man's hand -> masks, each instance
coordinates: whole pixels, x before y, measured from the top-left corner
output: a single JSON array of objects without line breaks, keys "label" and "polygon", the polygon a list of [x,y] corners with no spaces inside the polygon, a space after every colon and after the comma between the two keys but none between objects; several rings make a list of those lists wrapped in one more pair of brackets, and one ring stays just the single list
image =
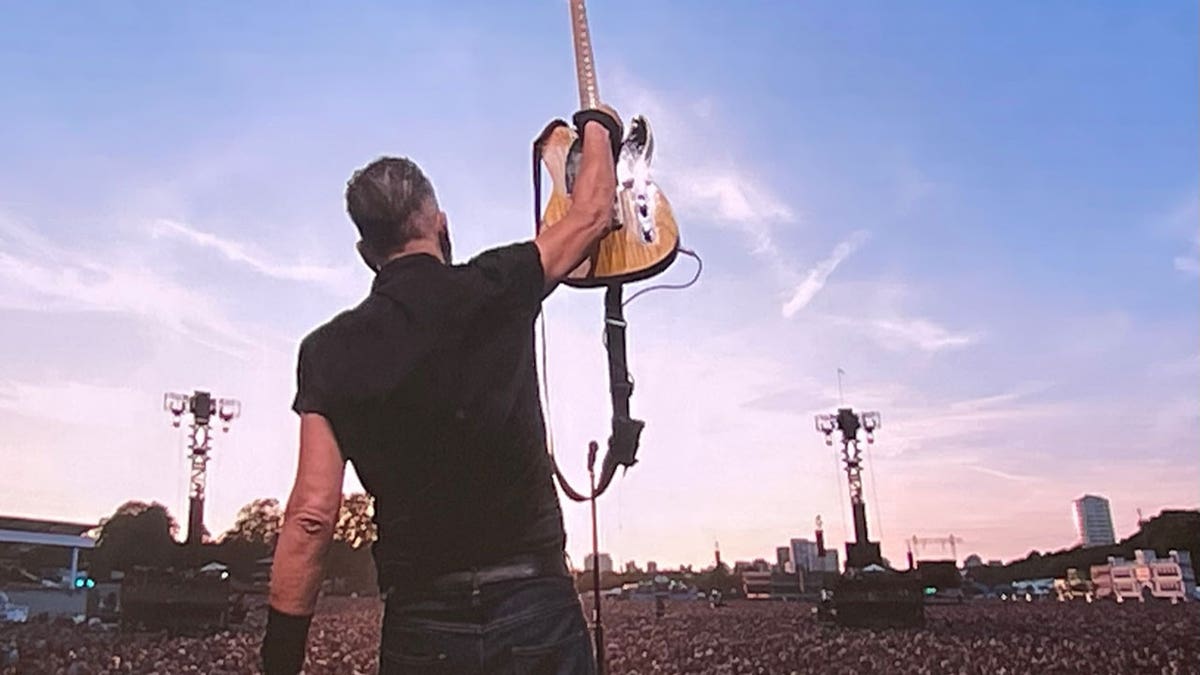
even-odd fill
[{"label": "man's hand", "polygon": [[616,110],[609,105],[601,103],[594,108],[583,109],[577,112],[573,118],[577,133],[581,136],[586,138],[586,131],[589,122],[595,121],[608,131],[608,141],[611,146],[614,160],[618,158],[624,134],[622,122]]}]

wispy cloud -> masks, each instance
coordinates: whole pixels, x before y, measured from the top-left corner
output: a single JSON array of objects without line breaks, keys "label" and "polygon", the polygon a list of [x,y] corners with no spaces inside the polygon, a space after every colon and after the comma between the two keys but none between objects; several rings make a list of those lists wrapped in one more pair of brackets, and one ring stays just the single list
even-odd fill
[{"label": "wispy cloud", "polygon": [[839,316],[828,316],[828,320],[838,325],[846,327],[869,337],[877,344],[890,351],[899,352],[915,350],[930,353],[940,352],[944,350],[963,348],[976,344],[980,338],[980,334],[955,331],[927,318],[894,315],[870,318]]},{"label": "wispy cloud", "polygon": [[147,402],[156,402],[152,396],[125,386],[100,386],[73,381],[55,382],[26,382],[9,380],[0,382],[0,410],[49,421],[109,428],[121,428],[134,426],[146,418],[142,410],[151,409]]},{"label": "wispy cloud", "polygon": [[135,261],[126,263],[104,251],[82,252],[53,245],[31,229],[0,220],[0,232],[5,250],[0,250],[0,307],[42,312],[89,311],[124,313],[167,328],[229,355],[244,358],[261,344],[261,340],[252,340],[226,317],[224,311],[210,296],[181,284]]},{"label": "wispy cloud", "polygon": [[337,285],[347,280],[348,272],[345,268],[302,264],[288,264],[272,261],[248,244],[206,232],[173,220],[161,219],[154,222],[150,229],[151,235],[156,238],[165,237],[177,239],[202,248],[212,249],[231,262],[242,264],[263,275],[275,279]]},{"label": "wispy cloud", "polygon": [[658,137],[655,159],[656,174],[673,206],[682,214],[737,231],[744,236],[751,253],[764,259],[782,283],[791,283],[796,274],[784,261],[788,258],[780,250],[776,234],[777,226],[795,224],[799,219],[794,205],[776,193],[750,169],[730,155],[734,147],[721,147],[716,140],[722,137],[710,98],[697,101],[670,101],[626,73],[618,72],[613,79],[613,98],[621,115],[627,119],[636,114],[645,115]]},{"label": "wispy cloud", "polygon": [[[761,259],[776,284],[786,289],[780,310],[783,317],[789,319],[806,307],[825,287],[832,273],[867,240],[868,232],[857,230],[834,248],[830,255],[802,274],[791,261],[795,257],[781,247],[778,229],[798,225],[797,207],[773,191],[751,171],[731,157],[733,147],[721,147],[716,139],[722,138],[709,99],[698,102],[672,101],[626,74],[619,74],[611,91],[621,115],[645,114],[660,138],[656,151],[656,162],[662,169],[660,179],[676,210],[743,234],[751,254]],[[978,336],[954,332],[928,319],[892,315],[866,320],[862,329],[890,349],[916,349],[930,353],[972,345]],[[933,185],[914,169],[908,171],[903,195],[905,208],[931,190]]]},{"label": "wispy cloud", "polygon": [[1012,473],[1003,471],[997,469],[975,465],[969,465],[968,468],[977,472],[1015,482],[1027,483],[1038,479],[1038,477],[1029,475]]},{"label": "wispy cloud", "polygon": [[736,224],[752,239],[754,252],[761,253],[774,248],[770,223],[790,222],[796,219],[792,209],[763,186],[757,184],[747,175],[734,168],[717,168],[691,165],[677,168],[669,182],[679,188],[676,197],[687,211],[699,212],[719,222]]},{"label": "wispy cloud", "polygon": [[874,319],[869,324],[882,344],[894,344],[915,347],[923,351],[932,352],[968,346],[976,342],[977,336],[954,332],[930,320],[919,318],[907,318],[905,319]]},{"label": "wispy cloud", "polygon": [[829,256],[810,269],[803,280],[795,288],[790,299],[781,307],[782,315],[786,318],[790,318],[809,304],[812,300],[824,287],[830,275],[836,268],[866,240],[868,234],[864,231],[855,231],[850,238],[837,244]]}]

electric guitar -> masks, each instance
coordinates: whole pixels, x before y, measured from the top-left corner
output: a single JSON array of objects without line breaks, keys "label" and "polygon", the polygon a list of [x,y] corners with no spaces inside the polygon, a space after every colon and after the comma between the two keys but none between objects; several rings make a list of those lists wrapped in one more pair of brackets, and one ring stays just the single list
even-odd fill
[{"label": "electric guitar", "polygon": [[[616,285],[646,279],[661,273],[674,261],[679,248],[679,231],[668,200],[650,176],[650,163],[654,148],[654,139],[649,123],[639,114],[632,119],[616,160],[617,186],[615,216],[619,226],[601,239],[596,250],[563,280],[566,285],[583,288]],[[537,231],[554,226],[567,212],[571,204],[571,191],[581,152],[581,143],[576,131],[559,119],[547,126],[534,144],[535,210],[541,210],[539,160],[545,165],[553,183],[543,214],[537,223]],[[596,108],[600,102],[584,0],[569,0],[580,103],[582,109]]]}]

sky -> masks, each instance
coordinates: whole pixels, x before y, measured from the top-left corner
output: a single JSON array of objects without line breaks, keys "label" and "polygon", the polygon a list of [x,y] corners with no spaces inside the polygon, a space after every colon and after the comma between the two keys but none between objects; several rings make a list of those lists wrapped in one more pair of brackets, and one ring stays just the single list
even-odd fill
[{"label": "sky", "polygon": [[[1200,507],[1200,179],[1198,175],[1197,8],[1193,2],[1120,3],[739,3],[611,0],[589,6],[601,96],[623,115],[646,114],[656,135],[655,178],[677,213],[684,245],[704,258],[704,272],[693,288],[646,294],[627,307],[633,414],[646,422],[639,460],[600,501],[601,545],[618,562],[709,565],[718,541],[724,561],[768,558],[792,537],[810,537],[818,514],[835,545],[851,536],[844,474],[812,419],[843,404],[882,413],[882,428],[864,454],[870,532],[897,563],[911,537],[961,537],[958,553],[1006,560],[1077,543],[1071,501],[1087,493],[1109,497],[1118,537],[1136,531],[1137,511]],[[163,5],[136,3],[9,3],[0,32],[0,513],[95,522],[129,499],[159,500],[186,521],[186,441],[162,410],[163,392],[203,389],[242,401],[242,416],[212,443],[207,524],[214,533],[229,528],[239,507],[257,497],[287,498],[296,466],[298,420],[291,411],[297,346],[303,335],[366,295],[372,276],[357,257],[343,192],[351,172],[382,155],[410,156],[429,173],[449,218],[456,260],[533,235],[529,143],[551,118],[569,118],[578,105],[566,2],[523,2]],[[551,428],[565,473],[582,483],[588,440],[607,438],[610,413],[602,332],[602,292],[563,287],[544,306]],[[588,510],[563,498],[570,556],[579,565],[590,546]],[[695,264],[683,256],[654,282],[684,283]]]}]

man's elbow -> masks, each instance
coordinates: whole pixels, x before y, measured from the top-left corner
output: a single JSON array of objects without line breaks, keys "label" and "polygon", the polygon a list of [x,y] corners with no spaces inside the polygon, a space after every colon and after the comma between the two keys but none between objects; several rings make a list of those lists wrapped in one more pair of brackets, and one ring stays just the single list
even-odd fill
[{"label": "man's elbow", "polygon": [[284,529],[291,531],[293,535],[305,540],[322,542],[332,539],[336,523],[336,511],[331,513],[329,509],[317,506],[300,505],[285,512]]}]

